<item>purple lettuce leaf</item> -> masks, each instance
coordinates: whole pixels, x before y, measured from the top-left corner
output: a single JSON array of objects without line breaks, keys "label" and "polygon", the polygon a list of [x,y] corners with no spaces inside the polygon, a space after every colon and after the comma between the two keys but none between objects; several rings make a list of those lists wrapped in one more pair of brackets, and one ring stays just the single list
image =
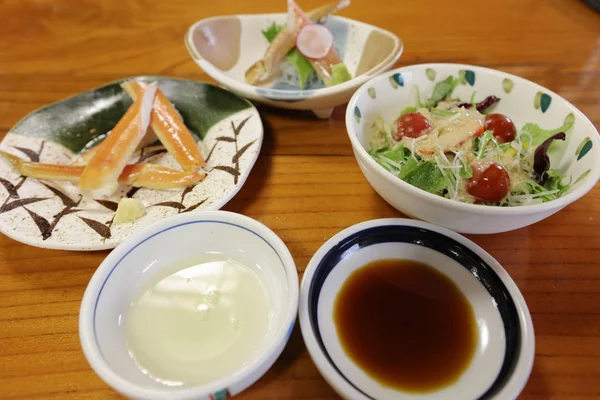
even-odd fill
[{"label": "purple lettuce leaf", "polygon": [[[487,97],[482,101],[478,103],[476,103],[476,108],[478,112],[482,113],[495,104],[501,100],[497,97],[492,95]],[[472,108],[473,103],[462,103],[457,106],[459,107],[463,107],[468,109]]]},{"label": "purple lettuce leaf", "polygon": [[533,163],[535,177],[538,182],[543,185],[548,177],[545,172],[550,169],[550,159],[547,153],[548,149],[551,144],[553,140],[566,140],[566,134],[562,131],[551,136],[538,146],[535,151],[534,156],[534,165]]}]

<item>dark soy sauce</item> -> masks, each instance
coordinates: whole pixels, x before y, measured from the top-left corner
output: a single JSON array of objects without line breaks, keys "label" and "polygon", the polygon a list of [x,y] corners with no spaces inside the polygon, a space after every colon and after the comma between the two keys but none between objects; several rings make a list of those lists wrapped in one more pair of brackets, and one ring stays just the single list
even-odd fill
[{"label": "dark soy sauce", "polygon": [[410,260],[386,259],[370,263],[352,273],[344,283],[335,300],[333,318],[341,345],[350,359],[368,375],[382,385],[399,391],[421,393],[439,390],[456,382],[469,365],[475,353],[478,341],[478,332],[473,310],[465,296],[450,279],[430,266]]}]

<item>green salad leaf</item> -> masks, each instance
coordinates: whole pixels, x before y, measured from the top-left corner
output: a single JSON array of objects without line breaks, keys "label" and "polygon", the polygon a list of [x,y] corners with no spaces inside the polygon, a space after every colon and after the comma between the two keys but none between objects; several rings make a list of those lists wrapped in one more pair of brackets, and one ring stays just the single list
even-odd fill
[{"label": "green salad leaf", "polygon": [[417,112],[417,108],[412,106],[410,106],[405,108],[401,111],[400,116],[404,115],[404,114]]},{"label": "green salad leaf", "polygon": [[423,161],[412,155],[410,149],[400,145],[392,149],[385,147],[370,150],[369,153],[379,164],[399,178],[414,186],[434,194],[441,194],[448,184],[448,181],[434,161]]},{"label": "green salad leaf", "polygon": [[274,21],[271,26],[269,26],[266,30],[262,30],[262,32],[266,39],[270,42],[272,42],[280,31],[283,30],[284,26],[282,25],[277,25]]},{"label": "green salad leaf", "polygon": [[462,166],[459,172],[460,177],[464,179],[470,179],[473,175],[473,171],[471,167],[466,163],[464,163],[463,161]]},{"label": "green salad leaf", "polygon": [[451,116],[458,114],[459,113],[455,111],[443,110],[435,108],[432,108],[431,111],[431,115],[434,116],[444,117]]},{"label": "green salad leaf", "polygon": [[502,152],[506,152],[507,151],[511,148],[512,144],[511,142],[505,142],[507,143],[502,143],[498,145],[498,146]]},{"label": "green salad leaf", "polygon": [[[308,78],[314,70],[310,62],[295,48],[286,55],[286,59],[296,70],[299,76],[300,88],[304,89],[306,82]],[[263,34],[268,41],[272,42],[280,31],[286,27],[284,26],[273,23],[267,29],[262,31]]]},{"label": "green salad leaf", "polygon": [[563,125],[555,129],[542,129],[539,125],[532,123],[526,123],[521,130],[521,135],[523,135],[523,143],[528,143],[529,139],[527,135],[531,136],[532,143],[531,143],[534,147],[538,146],[550,137],[560,132],[566,132],[571,129],[574,123],[574,118],[565,118]]},{"label": "green salad leaf", "polygon": [[477,159],[482,159],[485,155],[486,149],[489,142],[493,140],[494,136],[493,135],[493,131],[489,130],[486,130],[479,138],[479,145],[477,153]]},{"label": "green salad leaf", "polygon": [[431,161],[422,162],[416,166],[407,174],[402,179],[408,183],[421,189],[434,194],[441,194],[444,189],[446,188],[448,183],[442,172],[435,163]]},{"label": "green salad leaf", "polygon": [[428,108],[434,107],[441,101],[451,94],[458,83],[458,79],[452,76],[448,76],[446,79],[437,83],[434,88],[431,96],[425,104]]},{"label": "green salad leaf", "polygon": [[389,171],[397,175],[399,175],[404,168],[407,161],[410,157],[410,150],[401,145],[393,149],[391,149],[387,146],[370,150],[369,153],[377,162]]},{"label": "green salad leaf", "polygon": [[474,91],[471,96],[469,102],[471,104],[473,109],[477,109],[477,104],[474,99],[475,99],[476,91]]},{"label": "green salad leaf", "polygon": [[394,149],[390,150],[387,150],[381,153],[382,156],[399,163],[404,162],[408,161],[407,160],[410,156],[410,150],[406,148],[403,146],[399,146]]},{"label": "green salad leaf", "polygon": [[416,159],[417,158],[410,156],[406,161],[403,166],[403,167],[398,176],[399,178],[404,180],[414,172],[421,164],[421,162]]},{"label": "green salad leaf", "polygon": [[296,48],[290,51],[286,57],[287,61],[291,63],[295,68],[299,76],[300,88],[304,89],[309,76],[313,73],[314,69],[310,63]]},{"label": "green salad leaf", "polygon": [[560,196],[565,192],[569,190],[572,185],[570,178],[568,183],[563,183],[564,179],[567,175],[561,174],[559,170],[554,169],[550,169],[544,173],[548,176],[544,186],[547,190],[559,190],[558,195]]}]

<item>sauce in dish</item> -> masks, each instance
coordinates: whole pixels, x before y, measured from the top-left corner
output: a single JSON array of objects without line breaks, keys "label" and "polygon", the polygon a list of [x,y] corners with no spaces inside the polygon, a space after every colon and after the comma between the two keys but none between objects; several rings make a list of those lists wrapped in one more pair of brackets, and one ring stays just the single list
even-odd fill
[{"label": "sauce in dish", "polygon": [[270,308],[267,292],[258,276],[248,267],[231,259],[197,263],[189,263],[175,272],[152,282],[131,304],[125,322],[127,342],[131,356],[142,371],[156,381],[170,386],[199,385],[209,383],[232,374],[248,361],[264,340],[270,321]]},{"label": "sauce in dish", "polygon": [[353,272],[344,283],[335,300],[333,318],[341,345],[350,359],[369,376],[384,386],[404,392],[423,393],[439,390],[456,382],[469,365],[475,353],[477,342],[477,328],[473,310],[465,296],[449,278],[428,265],[410,260],[386,259],[370,263]]}]

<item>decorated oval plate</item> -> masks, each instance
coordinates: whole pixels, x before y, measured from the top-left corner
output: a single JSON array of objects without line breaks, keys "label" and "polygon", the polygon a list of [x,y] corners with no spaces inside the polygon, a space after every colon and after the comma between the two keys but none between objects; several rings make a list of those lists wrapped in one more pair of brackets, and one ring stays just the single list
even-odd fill
[{"label": "decorated oval plate", "polygon": [[[196,81],[144,76],[130,79],[142,82],[155,82],[175,108],[192,134],[206,162],[204,179],[194,185],[183,188],[159,190],[121,185],[113,195],[101,198],[84,197],[75,183],[45,180],[21,176],[8,161],[0,156],[0,231],[13,239],[34,246],[54,249],[75,250],[99,250],[113,248],[132,234],[155,222],[173,215],[200,210],[215,210],[220,208],[236,194],[244,183],[259,154],[263,137],[263,127],[258,112],[251,103],[222,88]],[[25,161],[55,164],[69,164],[89,143],[102,140],[124,114],[133,101],[120,85],[124,81],[117,81],[36,110],[21,120],[6,135],[0,144],[0,150],[18,157]],[[139,147],[130,159],[131,163],[150,163],[172,168],[179,166],[158,140]],[[115,223],[114,218],[119,202],[125,197],[139,200],[144,208],[142,217],[130,222]]]}]

